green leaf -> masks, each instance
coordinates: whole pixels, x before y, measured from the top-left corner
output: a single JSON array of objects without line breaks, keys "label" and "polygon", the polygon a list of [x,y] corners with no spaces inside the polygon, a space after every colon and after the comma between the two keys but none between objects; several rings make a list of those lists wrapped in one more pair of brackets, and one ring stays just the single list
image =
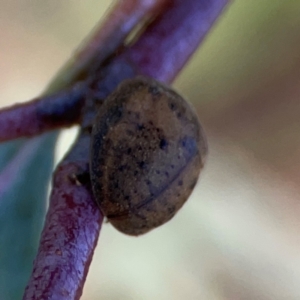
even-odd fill
[{"label": "green leaf", "polygon": [[11,141],[1,144],[0,153],[0,172],[2,171],[7,164],[13,157],[20,148],[24,142],[24,139],[18,139],[20,140]]},{"label": "green leaf", "polygon": [[0,290],[2,300],[6,300],[21,299],[32,269],[33,261],[36,254],[39,239],[45,215],[46,207],[46,199],[49,181],[53,167],[54,149],[57,133],[52,133],[26,141],[22,140],[14,141],[0,145],[0,167],[2,171],[0,184]]}]

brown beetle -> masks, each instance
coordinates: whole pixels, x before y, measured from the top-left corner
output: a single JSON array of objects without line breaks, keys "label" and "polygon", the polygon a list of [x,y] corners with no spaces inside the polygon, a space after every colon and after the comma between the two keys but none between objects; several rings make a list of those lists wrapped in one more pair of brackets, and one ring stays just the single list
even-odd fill
[{"label": "brown beetle", "polygon": [[142,234],[170,220],[186,201],[195,186],[207,152],[207,146],[204,134],[195,112],[183,98],[166,86],[152,79],[141,77],[122,82],[116,90],[109,96],[101,107],[92,130],[91,159],[91,177],[95,198],[100,208],[109,221],[120,231],[130,235],[137,235]]}]

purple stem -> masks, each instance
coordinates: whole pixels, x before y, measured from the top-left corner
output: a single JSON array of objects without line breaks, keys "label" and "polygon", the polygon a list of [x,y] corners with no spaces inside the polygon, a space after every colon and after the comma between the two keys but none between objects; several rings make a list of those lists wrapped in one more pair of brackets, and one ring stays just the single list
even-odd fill
[{"label": "purple stem", "polygon": [[79,299],[82,292],[83,287],[97,242],[103,218],[91,195],[90,188],[80,181],[76,176],[87,171],[87,165],[78,163],[61,163],[54,174],[53,189],[51,195],[51,203],[48,210],[39,250],[35,262],[32,276],[25,292],[24,299]]},{"label": "purple stem", "polygon": [[28,137],[40,134],[46,131],[68,126],[79,123],[81,110],[83,105],[87,88],[87,84],[79,83],[67,90],[55,95],[36,99],[32,101],[11,106],[0,111],[0,142],[21,137]]},{"label": "purple stem", "polygon": [[104,61],[108,57],[119,47],[130,33],[140,21],[154,13],[158,14],[170,0],[118,0],[112,10],[107,14],[103,22],[104,26],[99,26],[98,30],[94,32],[84,49],[77,54],[74,58],[78,61],[76,70],[81,71],[86,65],[90,65],[93,61],[97,64]]},{"label": "purple stem", "polygon": [[171,83],[179,73],[209,31],[229,0],[172,0],[165,12],[151,25],[147,29],[134,46],[127,51],[126,55],[135,65],[139,67],[140,73],[164,82]]}]

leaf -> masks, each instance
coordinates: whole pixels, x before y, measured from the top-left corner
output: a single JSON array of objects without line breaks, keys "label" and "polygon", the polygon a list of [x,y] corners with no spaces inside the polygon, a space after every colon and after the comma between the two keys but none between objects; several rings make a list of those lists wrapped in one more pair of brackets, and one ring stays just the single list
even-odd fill
[{"label": "leaf", "polygon": [[24,139],[19,139],[21,140],[10,141],[1,145],[0,152],[0,170],[3,170],[4,168],[7,164],[13,157],[18,150],[24,142]]},{"label": "leaf", "polygon": [[0,145],[0,167],[2,171],[0,174],[0,283],[1,299],[6,300],[21,299],[26,285],[31,272],[34,258],[36,254],[39,239],[45,215],[46,207],[46,200],[48,185],[52,169],[53,169],[54,147],[57,135],[56,133],[52,133],[26,141],[22,140],[14,141]]}]

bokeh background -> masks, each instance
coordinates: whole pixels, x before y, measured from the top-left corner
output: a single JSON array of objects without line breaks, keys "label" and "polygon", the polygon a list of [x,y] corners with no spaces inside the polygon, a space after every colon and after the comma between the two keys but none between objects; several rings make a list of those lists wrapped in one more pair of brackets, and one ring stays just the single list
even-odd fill
[{"label": "bokeh background", "polygon": [[[272,300],[293,300],[300,299],[300,137],[300,0],[235,0],[227,9],[189,64],[175,82],[174,87],[195,105],[208,136],[210,152],[207,163],[195,191],[185,206],[171,222],[140,238],[128,237],[119,233],[108,224],[104,224],[82,299],[95,299],[122,300],[149,299]],[[42,92],[47,84],[101,17],[112,2],[107,0],[63,0],[0,0],[0,106],[31,99]],[[62,132],[56,152],[56,160],[60,159],[76,135],[76,127]]]}]

